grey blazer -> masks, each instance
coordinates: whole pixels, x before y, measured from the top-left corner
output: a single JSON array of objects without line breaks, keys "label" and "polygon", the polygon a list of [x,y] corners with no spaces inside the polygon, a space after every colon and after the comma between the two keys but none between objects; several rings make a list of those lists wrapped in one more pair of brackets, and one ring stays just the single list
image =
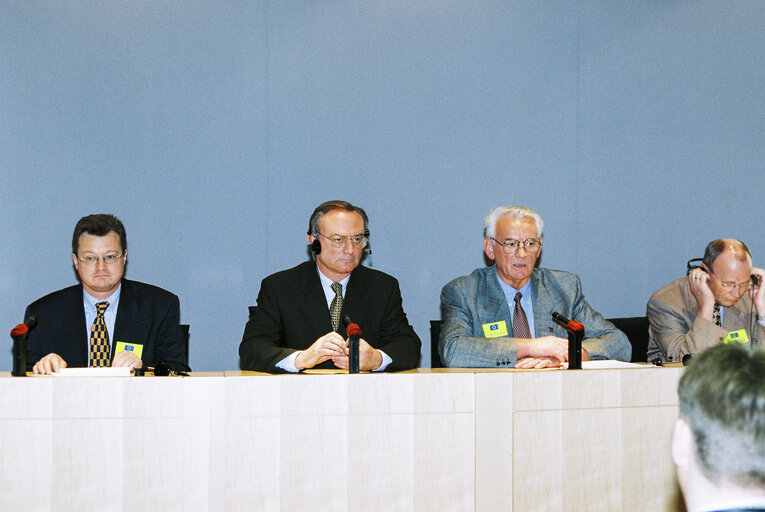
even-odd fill
[{"label": "grey blazer", "polygon": [[687,278],[681,278],[673,281],[657,291],[651,296],[647,304],[647,315],[650,325],[649,330],[648,361],[660,356],[663,361],[680,361],[684,355],[696,353],[706,348],[721,343],[730,331],[745,329],[752,345],[765,338],[765,327],[757,322],[757,315],[748,293],[745,293],[737,303],[730,307],[725,307],[723,315],[723,327],[719,327],[711,321],[696,317],[698,303],[690,290]]},{"label": "grey blazer", "polygon": [[[495,266],[476,269],[472,274],[455,279],[442,288],[441,305],[443,320],[439,343],[439,351],[443,364],[450,367],[513,367],[517,359],[516,339],[510,336],[491,338],[485,338],[483,325],[505,320],[509,334],[512,330],[510,309],[500,285]],[[587,303],[582,293],[580,278],[573,273],[537,267],[530,278],[532,296],[535,337],[551,335],[567,338],[567,332],[552,320],[552,313],[556,311],[567,317],[578,321],[585,326],[585,337],[583,344],[591,359],[613,359],[629,361],[631,356],[631,346],[626,336]]]}]

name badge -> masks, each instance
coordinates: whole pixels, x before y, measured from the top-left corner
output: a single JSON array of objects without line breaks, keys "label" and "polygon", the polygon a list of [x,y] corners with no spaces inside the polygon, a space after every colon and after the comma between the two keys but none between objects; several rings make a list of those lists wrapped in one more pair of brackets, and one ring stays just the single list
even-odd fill
[{"label": "name badge", "polygon": [[749,339],[745,329],[741,329],[736,331],[732,331],[728,333],[723,342],[726,344],[741,344],[748,343]]},{"label": "name badge", "polygon": [[482,327],[486,338],[503,337],[508,335],[507,327],[505,321],[500,321],[498,322],[483,324]]},{"label": "name badge", "polygon": [[131,352],[135,354],[140,360],[142,356],[143,344],[137,344],[117,341],[115,348],[115,354],[125,351]]}]

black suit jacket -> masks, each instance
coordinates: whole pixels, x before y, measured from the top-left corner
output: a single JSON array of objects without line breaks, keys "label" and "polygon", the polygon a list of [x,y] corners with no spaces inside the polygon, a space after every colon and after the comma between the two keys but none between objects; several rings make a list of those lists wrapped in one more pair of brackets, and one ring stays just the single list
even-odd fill
[{"label": "black suit jacket", "polygon": [[[112,358],[117,341],[144,345],[141,360],[147,363],[166,362],[173,370],[189,371],[184,339],[179,325],[180,309],[178,297],[170,292],[148,284],[123,279],[113,335],[111,353]],[[40,359],[50,353],[56,353],[66,361],[68,367],[88,367],[88,335],[83,304],[83,290],[81,285],[74,285],[42,297],[28,306],[24,318],[34,314],[38,319],[38,324],[29,334],[27,346],[28,371]]]},{"label": "black suit jacket", "polygon": [[[241,369],[277,373],[282,371],[274,365],[295,351],[306,349],[320,337],[332,331],[329,310],[315,263],[309,260],[295,267],[269,276],[263,280],[257,300],[257,306],[251,306],[249,320],[246,325],[239,351]],[[359,266],[352,272],[343,301],[342,316],[347,315],[363,329],[363,339],[375,348],[384,351],[392,360],[385,371],[407,370],[416,367],[419,361],[421,341],[409,324],[402,307],[402,300],[397,280],[382,272]],[[330,359],[315,368],[334,368],[334,363]]]}]

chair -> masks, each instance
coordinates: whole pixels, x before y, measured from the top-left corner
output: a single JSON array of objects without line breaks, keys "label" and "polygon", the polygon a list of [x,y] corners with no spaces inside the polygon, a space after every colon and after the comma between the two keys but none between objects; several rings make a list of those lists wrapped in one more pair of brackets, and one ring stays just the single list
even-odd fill
[{"label": "chair", "polygon": [[430,320],[431,346],[431,368],[442,368],[444,367],[440,359],[439,350],[439,338],[442,322],[442,320]]},{"label": "chair", "polygon": [[179,324],[182,332],[184,345],[185,359],[188,366],[189,348],[190,328],[190,324]]},{"label": "chair", "polygon": [[631,362],[647,362],[647,350],[649,338],[649,323],[646,316],[641,317],[610,318],[606,320],[612,323],[627,336],[632,347],[632,351]]}]

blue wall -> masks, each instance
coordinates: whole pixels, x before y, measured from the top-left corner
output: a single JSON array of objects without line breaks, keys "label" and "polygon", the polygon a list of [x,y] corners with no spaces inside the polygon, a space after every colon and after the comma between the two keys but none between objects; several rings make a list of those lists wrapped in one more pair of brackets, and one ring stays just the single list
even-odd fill
[{"label": "blue wall", "polygon": [[[720,236],[740,237],[750,245],[756,265],[764,265],[765,242],[762,238],[765,147],[765,12],[760,1],[389,1],[72,1],[6,2],[0,9],[0,171],[5,192],[0,203],[0,324],[8,330],[21,320],[25,306],[35,298],[75,282],[70,256],[70,235],[77,220],[87,213],[112,212],[125,221],[129,244],[128,277],[162,286],[180,295],[183,323],[191,323],[191,366],[196,370],[237,369],[240,337],[263,276],[306,260],[305,233],[312,208],[326,199],[343,198],[364,207],[370,215],[373,253],[365,263],[399,278],[406,312],[424,343],[422,366],[429,366],[429,320],[439,318],[439,291],[446,282],[484,264],[481,249],[482,218],[492,206],[521,203],[538,211],[546,221],[543,265],[579,273],[590,303],[608,317],[641,315],[650,292],[683,273],[687,259],[701,255],[706,242]],[[10,370],[10,337],[6,340],[0,370]]]}]

